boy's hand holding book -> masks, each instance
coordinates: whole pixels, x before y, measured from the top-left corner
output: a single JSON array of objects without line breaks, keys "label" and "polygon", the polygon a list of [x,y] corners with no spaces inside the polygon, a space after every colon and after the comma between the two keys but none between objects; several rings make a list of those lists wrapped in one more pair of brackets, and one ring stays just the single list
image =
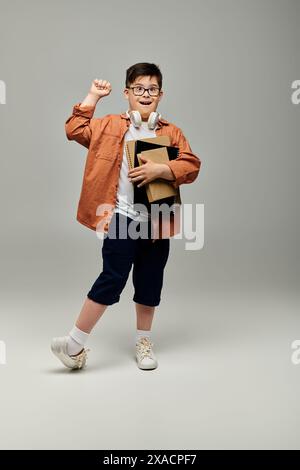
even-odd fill
[{"label": "boy's hand holding book", "polygon": [[139,182],[136,187],[140,187],[158,178],[162,178],[170,181],[174,180],[174,176],[172,171],[168,165],[160,163],[153,162],[153,161],[145,157],[141,156],[140,159],[145,163],[139,167],[135,167],[131,169],[128,173],[129,180],[134,183]]}]

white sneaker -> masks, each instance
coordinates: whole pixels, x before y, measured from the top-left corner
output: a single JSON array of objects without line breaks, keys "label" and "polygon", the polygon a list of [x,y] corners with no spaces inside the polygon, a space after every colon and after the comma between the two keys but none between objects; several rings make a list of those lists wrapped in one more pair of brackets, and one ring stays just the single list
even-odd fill
[{"label": "white sneaker", "polygon": [[87,357],[87,353],[90,349],[83,349],[78,355],[74,356],[70,356],[67,351],[68,351],[67,346],[67,341],[68,337],[61,337],[53,338],[51,345],[51,350],[65,366],[71,369],[80,369],[84,367],[86,363]]},{"label": "white sneaker", "polygon": [[150,340],[150,339],[146,337],[141,337],[136,343],[136,358],[139,369],[148,370],[157,368],[158,364],[158,363],[152,348],[153,344]]}]

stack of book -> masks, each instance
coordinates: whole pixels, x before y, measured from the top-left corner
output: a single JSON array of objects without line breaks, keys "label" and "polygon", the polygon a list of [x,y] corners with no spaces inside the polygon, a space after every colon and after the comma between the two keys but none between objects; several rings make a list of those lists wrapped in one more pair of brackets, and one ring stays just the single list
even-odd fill
[{"label": "stack of book", "polygon": [[[128,163],[130,169],[143,165],[141,157],[145,157],[157,163],[164,163],[177,158],[179,154],[179,147],[170,146],[170,140],[169,136],[158,136],[158,137],[127,141],[125,144],[126,152]],[[157,201],[171,205],[176,202],[180,204],[181,202],[179,187],[175,188],[169,180],[158,178],[150,182],[139,188],[134,183],[134,202],[146,204],[149,208],[149,204]],[[146,193],[147,198],[144,197]]]}]

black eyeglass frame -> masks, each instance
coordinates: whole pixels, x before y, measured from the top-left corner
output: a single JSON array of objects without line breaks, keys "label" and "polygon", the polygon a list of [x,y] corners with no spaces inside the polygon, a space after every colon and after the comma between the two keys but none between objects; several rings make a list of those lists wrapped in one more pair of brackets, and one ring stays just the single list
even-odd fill
[{"label": "black eyeglass frame", "polygon": [[[152,86],[148,88],[144,88],[146,87],[140,85],[136,85],[136,86],[127,87],[127,89],[133,89],[134,91],[134,88],[143,88],[143,90],[144,90],[142,94],[136,94],[133,90],[133,94],[136,96],[143,96],[146,90],[147,91],[148,91],[150,96],[154,96],[155,97],[159,96],[159,93],[161,89],[162,88],[158,87]],[[151,95],[149,91],[152,88],[156,88],[154,89],[158,90],[158,94],[156,95]]]}]

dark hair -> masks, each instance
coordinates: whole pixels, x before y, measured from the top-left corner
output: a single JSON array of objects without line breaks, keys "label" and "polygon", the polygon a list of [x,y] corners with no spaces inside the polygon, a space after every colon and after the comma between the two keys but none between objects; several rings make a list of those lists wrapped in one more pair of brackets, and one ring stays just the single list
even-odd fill
[{"label": "dark hair", "polygon": [[126,70],[126,76],[125,87],[129,87],[138,77],[143,76],[150,76],[150,77],[154,76],[156,77],[158,82],[159,88],[162,88],[162,76],[161,72],[159,68],[156,64],[144,62],[140,63],[137,63],[133,65]]}]

